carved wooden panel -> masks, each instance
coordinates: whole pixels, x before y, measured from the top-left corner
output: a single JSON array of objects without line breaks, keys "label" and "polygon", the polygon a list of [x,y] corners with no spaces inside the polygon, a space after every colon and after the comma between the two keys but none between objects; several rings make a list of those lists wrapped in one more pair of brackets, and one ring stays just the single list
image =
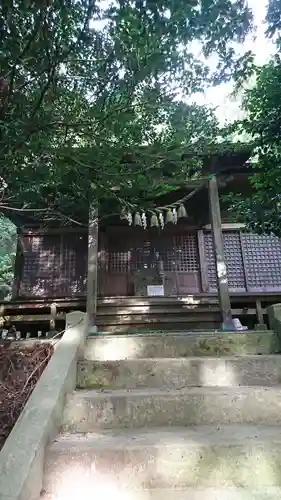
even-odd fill
[{"label": "carved wooden panel", "polygon": [[267,292],[281,291],[281,240],[274,236],[250,234],[242,234],[241,236],[243,247],[247,284],[248,291]]}]

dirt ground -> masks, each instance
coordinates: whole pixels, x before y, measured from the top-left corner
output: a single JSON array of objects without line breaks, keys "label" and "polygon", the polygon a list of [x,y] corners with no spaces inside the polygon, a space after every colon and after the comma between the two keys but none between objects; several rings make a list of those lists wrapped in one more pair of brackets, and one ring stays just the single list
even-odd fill
[{"label": "dirt ground", "polygon": [[29,347],[17,345],[16,348],[11,341],[2,340],[0,344],[0,449],[1,449],[23,409],[36,384],[53,353],[53,346],[48,343],[38,343]]}]

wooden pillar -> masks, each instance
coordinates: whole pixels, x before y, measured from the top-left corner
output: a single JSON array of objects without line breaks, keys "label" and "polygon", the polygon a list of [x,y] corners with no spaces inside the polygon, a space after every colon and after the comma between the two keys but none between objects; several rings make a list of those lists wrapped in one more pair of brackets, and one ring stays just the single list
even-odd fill
[{"label": "wooden pillar", "polygon": [[212,230],[213,244],[216,266],[217,283],[222,320],[222,326],[223,330],[234,330],[231,311],[230,297],[229,295],[227,274],[226,263],[224,253],[222,228],[219,197],[217,178],[214,175],[209,181],[208,186],[211,223]]},{"label": "wooden pillar", "polygon": [[256,311],[258,323],[256,326],[256,329],[259,330],[267,330],[267,326],[264,321],[264,317],[262,305],[260,299],[256,299]]},{"label": "wooden pillar", "polygon": [[87,301],[86,310],[88,315],[89,321],[89,331],[93,333],[96,332],[96,320],[97,298],[97,290],[98,268],[98,209],[96,204],[91,204],[89,211],[88,239],[88,261],[87,284]]}]

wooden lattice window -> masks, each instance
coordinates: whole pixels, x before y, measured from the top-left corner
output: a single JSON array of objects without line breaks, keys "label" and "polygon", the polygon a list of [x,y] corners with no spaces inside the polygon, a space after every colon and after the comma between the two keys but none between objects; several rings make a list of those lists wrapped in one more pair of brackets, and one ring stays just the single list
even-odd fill
[{"label": "wooden lattice window", "polygon": [[108,272],[112,274],[121,274],[128,273],[131,268],[131,261],[132,255],[131,248],[131,239],[130,235],[129,230],[123,233],[117,233],[109,234],[108,238],[107,249],[107,258]]},{"label": "wooden lattice window", "polygon": [[86,290],[86,271],[87,249],[87,235],[73,234],[55,234],[27,235],[22,237],[23,245],[23,256],[24,262],[20,290],[21,296],[40,297],[54,297],[84,295]]},{"label": "wooden lattice window", "polygon": [[124,251],[108,252],[108,268],[110,272],[115,273],[125,273],[129,272],[130,268],[131,256],[131,252],[129,249],[128,251]]},{"label": "wooden lattice window", "polygon": [[242,234],[242,241],[248,290],[253,291],[272,291],[281,290],[281,241],[277,237],[265,235],[247,234]]},{"label": "wooden lattice window", "polygon": [[163,270],[167,272],[198,272],[199,268],[199,263],[197,241],[195,234],[178,235],[158,233],[154,235],[148,231],[130,237],[123,237],[123,242],[113,242],[109,244],[108,251],[108,266],[109,272],[116,273],[125,273],[131,271],[156,268],[159,261],[163,264]]},{"label": "wooden lattice window", "polygon": [[[230,231],[223,233],[224,253],[226,262],[228,282],[230,290],[241,291],[246,291],[244,270],[240,236],[239,232]],[[209,231],[204,234],[205,255],[208,267],[208,281],[210,290],[216,290],[217,286],[216,269],[212,235]]]},{"label": "wooden lattice window", "polygon": [[134,248],[134,268],[138,269],[145,268],[155,268],[159,260],[163,263],[163,270],[166,272],[197,272],[199,268],[197,241],[195,235],[191,234],[183,235],[158,235],[154,238],[147,239],[138,244]]},{"label": "wooden lattice window", "polygon": [[[31,282],[34,276],[36,276],[38,269],[38,259],[37,254],[32,246],[33,240],[33,236],[25,236],[21,238],[22,246],[24,261],[23,270],[21,280],[21,293],[24,294],[27,292],[27,288],[30,287]],[[41,239],[39,243],[37,239],[38,244],[41,244]]]},{"label": "wooden lattice window", "polygon": [[241,233],[232,231],[232,232],[223,232],[224,247],[224,251],[226,263],[229,289],[236,290],[245,291],[246,289],[244,268],[241,245],[240,234]]},{"label": "wooden lattice window", "polygon": [[175,258],[176,270],[182,272],[197,272],[199,269],[198,252],[196,235],[192,234],[188,234],[186,235],[176,235],[174,238],[174,254]]},{"label": "wooden lattice window", "polygon": [[129,242],[125,240],[123,244],[118,243],[114,245],[109,245],[108,256],[108,268],[109,272],[114,273],[129,273],[131,266],[131,250],[129,246]]},{"label": "wooden lattice window", "polygon": [[35,296],[42,297],[55,295],[57,290],[56,285],[56,278],[58,278],[60,274],[60,235],[27,235],[29,236],[22,236],[24,264],[20,290],[20,294],[26,296]]},{"label": "wooden lattice window", "polygon": [[61,271],[61,278],[59,286],[62,294],[72,296],[79,295],[83,295],[86,293],[87,279],[87,234],[66,234],[62,236]]},{"label": "wooden lattice window", "polygon": [[207,264],[207,276],[209,288],[211,291],[217,289],[217,284],[216,269],[214,252],[213,247],[213,240],[212,235],[210,232],[206,232],[205,234],[204,232],[204,238],[205,256]]},{"label": "wooden lattice window", "polygon": [[151,269],[156,267],[157,261],[160,257],[159,252],[159,248],[157,248],[157,244],[153,238],[139,239],[139,241],[135,240],[133,244],[133,250],[132,269],[135,270]]}]

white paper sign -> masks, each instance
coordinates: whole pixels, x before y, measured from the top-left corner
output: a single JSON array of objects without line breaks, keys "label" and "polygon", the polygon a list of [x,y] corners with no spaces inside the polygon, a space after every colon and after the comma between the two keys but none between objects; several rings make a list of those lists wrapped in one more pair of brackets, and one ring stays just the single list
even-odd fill
[{"label": "white paper sign", "polygon": [[248,327],[247,326],[243,326],[240,321],[239,318],[233,318],[233,324],[236,331],[243,331],[248,330]]},{"label": "white paper sign", "polygon": [[164,296],[164,286],[162,285],[148,285],[147,288],[147,295],[150,296]]}]

